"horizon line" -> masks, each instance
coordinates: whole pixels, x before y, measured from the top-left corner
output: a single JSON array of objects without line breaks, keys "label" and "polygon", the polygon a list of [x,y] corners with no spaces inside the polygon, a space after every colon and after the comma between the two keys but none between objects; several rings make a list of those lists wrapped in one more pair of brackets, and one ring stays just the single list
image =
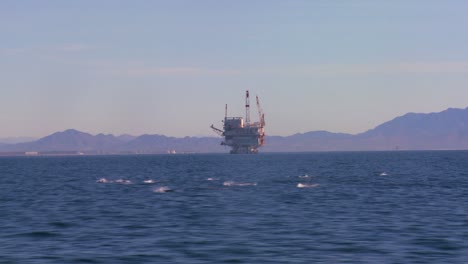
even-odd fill
[{"label": "horizon line", "polygon": [[[156,135],[171,138],[217,138],[220,136],[199,135],[201,136],[191,136],[187,135],[183,136],[170,136],[170,135],[154,133],[154,134],[145,133],[137,135],[126,133],[118,134],[101,132],[96,134],[73,128],[67,128],[69,129],[59,130],[51,133],[44,136],[37,137],[29,136],[11,136],[1,137],[0,140],[25,138],[29,138],[33,140],[29,141],[13,143],[0,143],[5,144],[16,144],[20,143],[33,142],[52,135],[57,133],[61,133],[72,130],[77,132],[89,134],[93,136],[97,136],[99,135],[119,137],[124,136],[131,136],[137,138],[146,135]],[[394,117],[394,118],[384,122],[372,128],[357,133],[335,132],[330,131],[321,129],[317,130],[313,130],[304,132],[298,132],[287,135],[270,135],[266,134],[266,136],[271,137],[289,137],[291,136],[317,132],[325,132],[333,134],[341,134],[354,136],[365,133],[381,125],[391,121],[398,118],[405,116],[409,114],[433,114],[445,112],[451,110],[468,110],[468,107],[464,108],[456,108],[450,107],[438,112],[429,112],[425,113],[417,112],[408,112],[402,115]]]}]

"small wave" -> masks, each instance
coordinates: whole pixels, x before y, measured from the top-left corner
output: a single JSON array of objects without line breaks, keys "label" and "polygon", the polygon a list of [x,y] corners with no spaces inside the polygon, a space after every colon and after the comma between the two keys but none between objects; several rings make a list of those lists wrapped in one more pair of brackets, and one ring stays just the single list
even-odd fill
[{"label": "small wave", "polygon": [[150,184],[154,183],[157,181],[150,179],[146,180],[144,180],[143,183]]},{"label": "small wave", "polygon": [[91,258],[87,258],[81,257],[83,258],[77,258],[72,260],[73,263],[102,263],[99,261]]},{"label": "small wave", "polygon": [[115,183],[124,184],[131,184],[133,183],[129,180],[122,179],[119,179],[115,180]]},{"label": "small wave", "polygon": [[302,183],[298,183],[297,186],[297,188],[310,188],[317,187],[320,185],[318,184],[312,184]]},{"label": "small wave", "polygon": [[73,226],[73,224],[65,222],[50,222],[49,225],[60,228],[67,228]]},{"label": "small wave", "polygon": [[166,186],[161,186],[163,187],[158,187],[153,189],[153,192],[158,193],[163,193],[170,192],[174,191],[170,188]]},{"label": "small wave", "polygon": [[32,232],[16,234],[15,236],[26,237],[33,237],[39,238],[56,237],[61,235],[61,234],[56,232],[42,231],[34,231]]},{"label": "small wave", "polygon": [[100,178],[95,182],[100,183],[111,183],[113,182],[105,178]]},{"label": "small wave", "polygon": [[385,172],[383,172],[379,175],[382,176],[387,176],[389,175]]},{"label": "small wave", "polygon": [[130,180],[120,179],[115,180],[115,181],[104,178],[100,178],[95,182],[100,183],[110,183],[127,184],[132,184],[132,182]]},{"label": "small wave", "polygon": [[240,182],[229,181],[225,181],[223,184],[223,186],[255,186],[258,184],[256,183]]},{"label": "small wave", "polygon": [[305,179],[309,179],[313,176],[310,176],[306,174],[305,175],[297,176],[300,178]]},{"label": "small wave", "polygon": [[215,181],[220,179],[218,178],[210,178],[212,177],[205,179],[208,181]]}]

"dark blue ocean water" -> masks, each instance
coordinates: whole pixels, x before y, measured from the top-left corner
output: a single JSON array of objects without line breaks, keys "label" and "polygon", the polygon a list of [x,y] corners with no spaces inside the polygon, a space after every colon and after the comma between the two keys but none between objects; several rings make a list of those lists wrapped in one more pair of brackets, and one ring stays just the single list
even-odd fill
[{"label": "dark blue ocean water", "polygon": [[437,152],[370,152],[234,155],[185,155],[50,157],[0,157],[0,263],[468,263],[468,152],[441,151]]}]

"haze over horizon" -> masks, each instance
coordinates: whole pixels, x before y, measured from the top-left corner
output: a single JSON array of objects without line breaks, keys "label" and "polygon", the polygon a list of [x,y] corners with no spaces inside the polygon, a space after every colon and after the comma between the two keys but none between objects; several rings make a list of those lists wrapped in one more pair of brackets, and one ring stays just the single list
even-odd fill
[{"label": "haze over horizon", "polygon": [[[267,134],[284,136],[307,131],[321,130],[357,134],[409,112],[427,113],[443,111],[448,108],[466,108],[468,95],[468,22],[466,1],[276,1],[98,1],[61,2],[57,1],[0,1],[0,70],[3,74],[0,80],[0,137],[24,136],[41,137],[71,128],[94,134],[161,134],[169,136],[214,136],[209,125],[221,126],[226,102],[231,116],[244,116],[244,90],[259,95],[266,117]],[[252,99],[251,118],[257,120],[255,105]]]}]

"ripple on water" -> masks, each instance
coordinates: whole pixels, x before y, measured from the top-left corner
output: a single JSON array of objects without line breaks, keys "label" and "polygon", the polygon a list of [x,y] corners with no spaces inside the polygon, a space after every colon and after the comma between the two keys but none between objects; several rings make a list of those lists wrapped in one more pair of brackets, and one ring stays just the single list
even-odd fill
[{"label": "ripple on water", "polygon": [[162,187],[157,187],[153,189],[153,192],[158,193],[165,193],[174,191],[170,188],[166,186],[160,186]]},{"label": "ripple on water", "polygon": [[[0,158],[0,227],[0,262],[13,263],[285,263],[465,263],[468,255],[466,209],[468,187],[466,173],[467,152],[434,152],[330,153],[239,155],[192,155],[166,156],[162,155],[78,157]],[[128,185],[115,183],[116,179],[129,180],[139,184]],[[143,180],[157,179],[155,184],[145,184]],[[379,177],[384,170],[391,176]],[[314,175],[310,180],[306,172]]]},{"label": "ripple on water", "polygon": [[298,183],[297,186],[297,188],[312,188],[320,186],[318,185],[320,184],[316,184],[302,183]]},{"label": "ripple on water", "polygon": [[50,225],[54,227],[61,228],[68,228],[74,226],[74,224],[66,222],[49,222],[49,226]]},{"label": "ripple on water", "polygon": [[229,181],[225,181],[223,184],[223,186],[231,187],[234,186],[257,186],[257,183],[255,182],[241,182]]},{"label": "ripple on water", "polygon": [[15,234],[12,236],[17,237],[22,237],[39,238],[44,238],[57,237],[61,236],[61,234],[57,232],[45,231],[34,231],[32,232],[28,232]]}]

